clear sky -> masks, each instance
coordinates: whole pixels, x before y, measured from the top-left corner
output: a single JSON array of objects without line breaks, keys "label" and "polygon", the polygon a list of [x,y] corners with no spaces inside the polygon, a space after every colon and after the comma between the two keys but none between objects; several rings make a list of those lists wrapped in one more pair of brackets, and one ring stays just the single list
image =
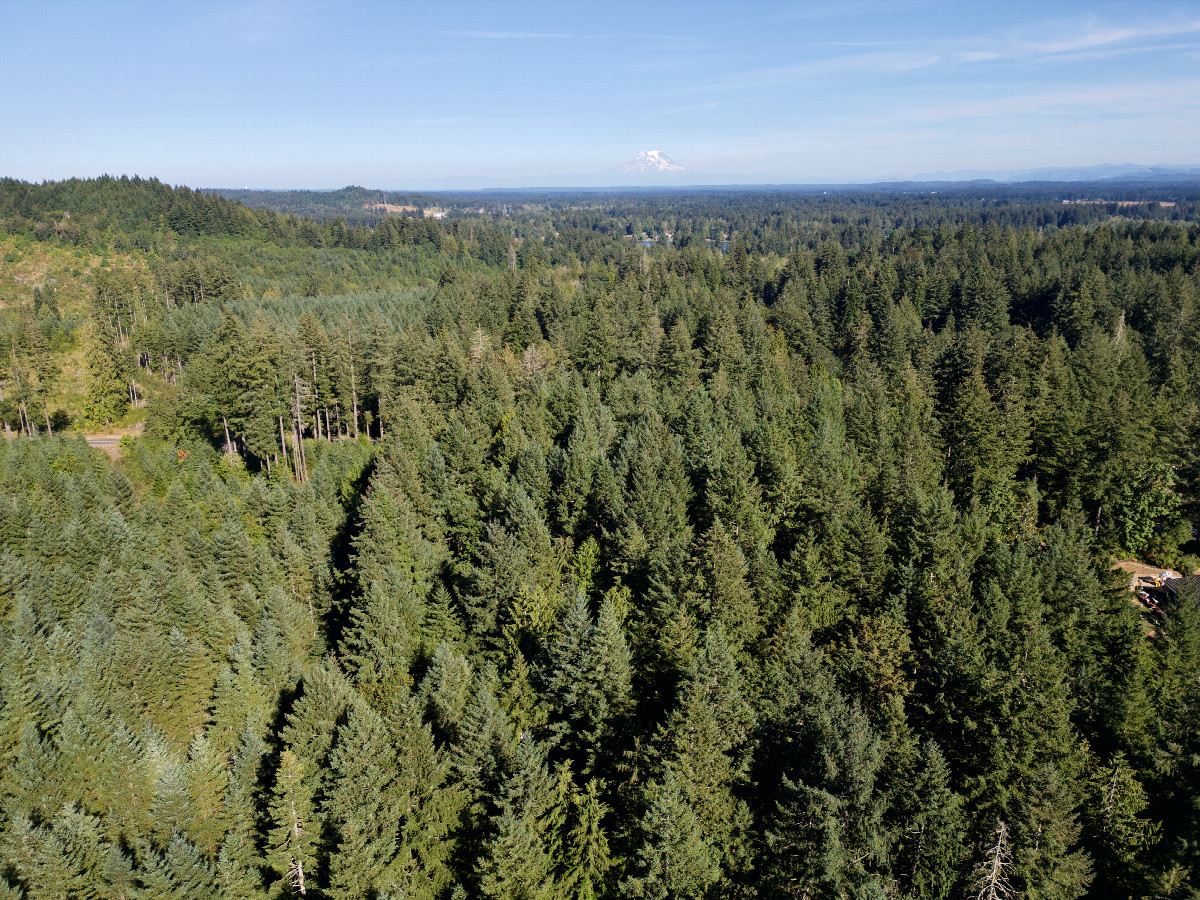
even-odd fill
[{"label": "clear sky", "polygon": [[36,180],[124,172],[195,186],[337,187],[352,183],[384,188],[630,183],[620,168],[642,150],[657,149],[687,169],[676,181],[856,180],[1107,163],[1200,164],[1200,2],[1175,3],[959,2],[661,2],[338,2],[262,0],[243,2],[73,2],[0,0],[0,175]]}]

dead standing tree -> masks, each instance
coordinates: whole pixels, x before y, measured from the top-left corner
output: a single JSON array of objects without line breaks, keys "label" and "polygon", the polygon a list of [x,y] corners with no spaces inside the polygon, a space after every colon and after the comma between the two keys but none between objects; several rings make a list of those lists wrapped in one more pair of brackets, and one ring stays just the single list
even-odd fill
[{"label": "dead standing tree", "polygon": [[1019,895],[1010,882],[1013,864],[1007,824],[998,819],[994,841],[985,854],[984,859],[975,867],[973,897],[977,900],[1016,900]]}]

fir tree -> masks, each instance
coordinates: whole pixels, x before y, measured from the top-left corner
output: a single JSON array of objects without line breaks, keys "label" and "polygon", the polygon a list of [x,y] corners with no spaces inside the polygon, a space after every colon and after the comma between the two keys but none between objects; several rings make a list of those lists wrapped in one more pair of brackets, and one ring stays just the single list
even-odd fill
[{"label": "fir tree", "polygon": [[397,783],[397,761],[384,721],[374,710],[362,703],[350,705],[345,723],[339,726],[337,743],[329,761],[331,777],[328,795],[321,807],[321,815],[330,823],[337,844],[330,857],[329,895],[336,900],[350,900],[388,889],[390,868],[398,849],[398,830],[403,798]]},{"label": "fir tree", "polygon": [[575,797],[575,807],[576,823],[570,834],[561,888],[564,896],[579,900],[596,900],[605,894],[605,878],[612,864],[607,838],[601,824],[608,811],[598,796],[602,785],[595,779],[589,779],[583,794]]},{"label": "fir tree", "polygon": [[481,895],[498,900],[541,900],[557,895],[553,872],[555,861],[550,854],[548,829],[545,819],[547,801],[551,793],[550,777],[546,770],[541,751],[531,739],[525,737],[517,748],[513,770],[498,799],[498,808],[491,824],[491,836],[484,846],[476,870]]},{"label": "fir tree", "polygon": [[92,324],[82,337],[85,351],[88,377],[85,398],[85,412],[89,419],[101,425],[111,424],[113,420],[122,416],[129,407],[129,390],[119,353],[97,324]]},{"label": "fir tree", "polygon": [[317,871],[317,853],[321,824],[313,800],[313,791],[307,783],[303,765],[289,748],[281,753],[269,815],[274,826],[269,836],[268,860],[292,893],[304,895],[315,882]]},{"label": "fir tree", "polygon": [[707,842],[697,815],[685,798],[674,773],[668,771],[661,784],[652,785],[649,793],[647,810],[640,823],[641,843],[635,855],[635,873],[622,883],[621,890],[626,896],[664,900],[668,898],[690,898],[694,900],[705,897],[720,876],[717,851]]}]

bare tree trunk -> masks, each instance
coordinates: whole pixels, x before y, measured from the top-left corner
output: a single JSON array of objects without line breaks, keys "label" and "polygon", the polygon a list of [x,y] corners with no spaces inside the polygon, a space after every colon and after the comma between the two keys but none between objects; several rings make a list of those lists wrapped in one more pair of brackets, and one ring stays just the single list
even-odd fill
[{"label": "bare tree trunk", "polygon": [[295,413],[294,424],[296,447],[296,455],[299,467],[302,471],[301,480],[307,482],[308,476],[306,458],[303,443],[303,438],[301,428],[302,419],[300,403],[300,385],[297,373],[294,373],[295,385]]},{"label": "bare tree trunk", "polygon": [[304,459],[303,439],[299,429],[299,424],[294,422],[290,433],[293,447],[293,457],[298,479],[301,483],[307,481],[307,468]]},{"label": "bare tree trunk", "polygon": [[48,408],[45,400],[43,398],[43,409],[47,428],[48,434],[52,436],[53,432],[50,418],[48,412]]},{"label": "bare tree trunk", "polygon": [[353,413],[353,430],[354,438],[357,440],[359,436],[358,421],[359,417],[355,370],[350,329],[347,323],[347,341],[348,345],[350,369],[352,393]]},{"label": "bare tree trunk", "polygon": [[[296,858],[291,858],[291,863],[287,873],[289,882],[294,889],[302,896],[306,895],[306,890],[305,879],[302,862]],[[299,833],[299,827],[293,829],[295,833]]]},{"label": "bare tree trunk", "polygon": [[315,354],[315,349],[311,353],[313,383],[314,423],[315,421],[314,435],[315,439],[320,440],[321,436],[320,410],[319,403],[320,400],[318,388],[317,368]]},{"label": "bare tree trunk", "polygon": [[[24,431],[32,438],[32,430],[28,422],[25,403],[24,399],[18,399],[18,406],[22,426]],[[19,393],[21,388],[21,381],[17,359],[15,352],[15,338],[11,345],[11,353],[13,364],[13,373],[17,388]]]},{"label": "bare tree trunk", "polygon": [[235,448],[230,436],[229,428],[226,415],[222,415],[222,419],[225,435],[225,450],[226,454],[232,456],[235,451]]},{"label": "bare tree trunk", "polygon": [[281,448],[283,464],[288,466],[288,459],[286,445],[286,434],[282,415],[280,415],[278,419],[281,439]]},{"label": "bare tree trunk", "polygon": [[300,383],[298,377],[298,373],[293,372],[294,386],[294,420],[297,428],[303,421],[302,412],[300,404]]}]

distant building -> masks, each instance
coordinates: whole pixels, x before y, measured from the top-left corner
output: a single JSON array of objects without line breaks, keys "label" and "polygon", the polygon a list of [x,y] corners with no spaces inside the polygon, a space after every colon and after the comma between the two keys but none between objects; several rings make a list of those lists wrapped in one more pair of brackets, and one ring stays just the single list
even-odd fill
[{"label": "distant building", "polygon": [[1148,595],[1148,599],[1161,608],[1165,608],[1178,601],[1180,594],[1189,589],[1194,597],[1200,598],[1200,575],[1188,575],[1175,578],[1169,578],[1162,581],[1161,585],[1144,587],[1144,592]]}]

